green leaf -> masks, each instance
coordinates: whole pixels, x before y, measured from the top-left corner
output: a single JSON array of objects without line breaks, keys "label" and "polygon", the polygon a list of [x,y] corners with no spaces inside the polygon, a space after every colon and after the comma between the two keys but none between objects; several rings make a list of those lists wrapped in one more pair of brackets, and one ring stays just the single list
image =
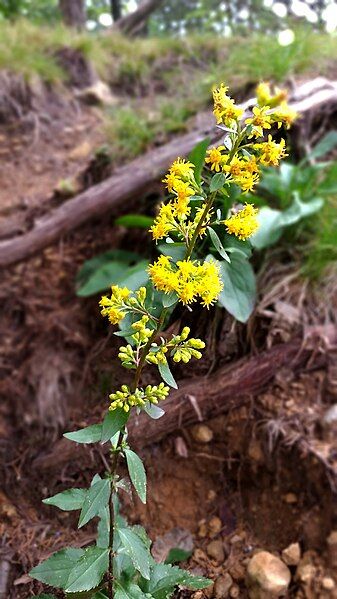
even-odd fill
[{"label": "green leaf", "polygon": [[329,152],[337,146],[337,131],[331,131],[325,135],[309,154],[309,158],[316,158],[314,159],[320,158]]},{"label": "green leaf", "polygon": [[148,216],[139,214],[127,214],[116,219],[115,222],[116,225],[120,225],[129,228],[140,228],[149,229],[153,225],[154,219]]},{"label": "green leaf", "polygon": [[50,497],[43,500],[44,504],[58,507],[59,509],[69,511],[81,509],[88,490],[80,488],[72,488],[74,489],[69,489]]},{"label": "green leaf", "polygon": [[134,252],[127,251],[118,249],[114,249],[98,255],[91,259],[84,262],[82,266],[78,272],[76,276],[76,281],[77,285],[83,285],[87,282],[91,275],[95,273],[100,267],[115,261],[119,262],[123,262],[128,265],[130,265],[140,260],[141,259],[140,255]]},{"label": "green leaf", "polygon": [[168,364],[167,362],[163,363],[158,363],[158,369],[161,376],[164,381],[168,385],[172,387],[173,388],[178,389],[178,386],[172,374]]},{"label": "green leaf", "polygon": [[104,479],[97,482],[92,486],[88,489],[85,500],[83,504],[78,524],[78,528],[82,527],[94,517],[98,515],[101,510],[108,504],[110,493],[111,483],[109,479]]},{"label": "green leaf", "polygon": [[136,453],[129,449],[125,449],[124,452],[126,459],[130,478],[138,495],[143,503],[146,504],[146,474],[144,466],[142,461]]},{"label": "green leaf", "polygon": [[136,570],[140,572],[143,577],[148,580],[150,577],[150,566],[153,560],[152,557],[144,543],[136,533],[131,528],[119,528],[118,533],[122,546],[125,552],[130,558]]},{"label": "green leaf", "polygon": [[81,557],[83,554],[83,550],[72,548],[66,548],[54,554],[46,560],[41,563],[30,571],[29,575],[33,578],[43,583],[59,588],[65,588],[70,572],[76,563]]},{"label": "green leaf", "polygon": [[116,283],[121,286],[124,287],[124,286],[133,291],[134,291],[141,287],[146,285],[149,279],[149,276],[147,271],[148,267],[148,261],[143,260],[139,262],[125,271],[123,277],[120,278]]},{"label": "green leaf", "polygon": [[109,561],[109,548],[105,549],[93,546],[85,550],[82,556],[72,569],[69,575],[66,588],[66,592],[73,592],[86,591],[97,587],[100,583],[105,573],[108,569]]},{"label": "green leaf", "polygon": [[212,178],[210,184],[210,192],[212,193],[219,190],[220,189],[224,186],[225,180],[225,175],[222,173],[216,173]]},{"label": "green leaf", "polygon": [[97,442],[101,440],[102,430],[102,424],[95,424],[72,432],[64,433],[64,437],[72,441],[79,443],[85,443],[85,444]]},{"label": "green leaf", "polygon": [[188,551],[184,549],[177,547],[178,548],[173,548],[169,551],[168,555],[165,560],[165,564],[172,564],[181,562],[186,560],[192,555],[192,551]]},{"label": "green leaf", "polygon": [[104,419],[102,427],[101,442],[103,443],[109,440],[119,431],[121,431],[127,422],[130,415],[121,408],[117,408],[114,410],[108,411]]},{"label": "green leaf", "polygon": [[171,257],[175,263],[176,262],[184,258],[186,252],[186,248],[185,244],[176,242],[178,243],[162,243],[158,245],[158,250],[163,254]]},{"label": "green leaf", "polygon": [[178,302],[178,297],[176,293],[174,292],[172,292],[167,294],[163,293],[162,304],[164,308],[167,308],[172,306]]},{"label": "green leaf", "polygon": [[281,211],[267,207],[262,207],[259,211],[257,218],[259,223],[259,227],[256,233],[251,238],[251,242],[254,247],[258,249],[263,249],[272,245],[278,241],[282,234],[282,215]]},{"label": "green leaf", "polygon": [[252,267],[248,261],[239,255],[233,254],[232,259],[230,264],[224,261],[220,263],[220,272],[224,287],[219,297],[219,304],[222,306],[240,322],[246,322],[248,319],[254,307],[256,296],[256,285],[255,276]]},{"label": "green leaf", "polygon": [[165,413],[165,411],[159,407],[153,404],[149,403],[147,403],[144,407],[143,409],[151,418],[156,420],[157,419],[161,418]]},{"label": "green leaf", "polygon": [[116,594],[114,595],[115,599],[144,599],[144,594],[138,585],[134,583],[130,582],[123,582],[123,584],[119,581],[115,581],[115,585],[114,589]]},{"label": "green leaf", "polygon": [[198,184],[200,183],[202,170],[204,165],[205,158],[207,149],[211,141],[210,137],[207,137],[196,145],[192,150],[189,155],[189,161],[195,165],[195,179]]},{"label": "green leaf", "polygon": [[135,265],[130,266],[125,262],[117,262],[117,261],[104,264],[92,273],[86,282],[77,290],[77,295],[81,297],[86,297],[108,289],[113,284],[117,284],[121,286],[125,286],[132,290],[134,290],[145,284],[148,280],[148,276],[147,272],[148,262],[144,260],[140,260]]},{"label": "green leaf", "polygon": [[31,599],[57,599],[55,595],[43,593],[41,594],[32,596]]},{"label": "green leaf", "polygon": [[97,534],[96,545],[101,548],[105,548],[109,547],[110,518],[109,509],[106,505],[99,513],[99,522],[97,528]]},{"label": "green leaf", "polygon": [[178,584],[194,590],[204,588],[210,585],[214,581],[201,577],[197,577],[192,575],[188,572],[174,566],[163,564],[154,564],[151,569],[151,574],[150,581],[146,585],[145,590],[149,593],[156,599],[165,599],[171,595]]},{"label": "green leaf", "polygon": [[210,235],[213,244],[218,253],[228,262],[230,263],[230,259],[221,242],[216,232],[210,227],[208,227],[208,231]]}]

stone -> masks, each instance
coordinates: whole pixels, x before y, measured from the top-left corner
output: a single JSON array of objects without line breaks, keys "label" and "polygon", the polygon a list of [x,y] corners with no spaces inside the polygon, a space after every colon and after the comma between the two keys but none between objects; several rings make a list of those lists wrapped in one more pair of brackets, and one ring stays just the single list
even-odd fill
[{"label": "stone", "polygon": [[229,596],[233,599],[237,599],[240,595],[240,589],[238,585],[233,585],[230,590],[229,592]]},{"label": "stone", "polygon": [[213,559],[220,563],[224,561],[225,557],[224,549],[222,541],[219,539],[210,542],[207,546],[206,550],[208,555]]},{"label": "stone", "polygon": [[229,591],[233,583],[232,577],[231,577],[229,573],[227,573],[217,578],[214,585],[214,594],[217,599],[223,599],[228,597]]},{"label": "stone", "polygon": [[238,561],[237,561],[230,567],[229,572],[234,580],[236,581],[240,581],[244,579],[246,571],[244,566],[243,565],[243,564]]},{"label": "stone", "polygon": [[332,568],[336,568],[337,566],[337,530],[333,530],[330,534],[327,539],[328,556],[329,564]]},{"label": "stone", "polygon": [[297,496],[293,493],[287,493],[284,497],[285,504],[286,503],[292,505],[292,504],[296,504],[298,501],[298,500]]},{"label": "stone", "polygon": [[324,577],[322,580],[322,588],[325,590],[333,590],[335,587],[336,586],[334,580],[330,577]]},{"label": "stone", "polygon": [[75,161],[82,159],[89,157],[88,156],[91,152],[91,147],[90,142],[85,140],[80,144],[73,149],[69,154],[69,159]]},{"label": "stone", "polygon": [[209,521],[208,526],[211,537],[212,536],[218,535],[221,531],[223,526],[220,518],[216,516],[213,516]]},{"label": "stone", "polygon": [[286,548],[282,551],[282,558],[285,563],[289,566],[297,566],[300,560],[301,556],[301,549],[299,543],[292,543]]},{"label": "stone", "polygon": [[247,585],[249,589],[249,597],[252,599],[274,599],[286,594],[291,578],[291,574],[289,568],[280,559],[269,552],[265,551],[261,551],[253,556],[248,564],[247,573]]},{"label": "stone", "polygon": [[77,92],[77,97],[84,102],[90,105],[109,105],[116,104],[117,100],[112,94],[108,85],[101,80],[97,80],[93,85],[86,87],[82,89]]},{"label": "stone", "polygon": [[210,442],[213,438],[213,432],[208,426],[200,424],[193,427],[191,432],[194,439],[196,441],[200,443],[206,444]]},{"label": "stone", "polygon": [[296,579],[300,581],[303,585],[309,586],[315,577],[316,575],[316,569],[314,565],[310,560],[310,558],[306,553],[298,564],[296,572]]}]

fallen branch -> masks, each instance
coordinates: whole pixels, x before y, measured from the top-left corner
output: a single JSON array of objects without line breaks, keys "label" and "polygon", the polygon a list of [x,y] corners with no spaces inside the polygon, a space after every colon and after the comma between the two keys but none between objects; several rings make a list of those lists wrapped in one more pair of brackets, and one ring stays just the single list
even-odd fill
[{"label": "fallen branch", "polygon": [[[256,356],[242,359],[235,363],[222,367],[211,377],[201,377],[181,382],[179,389],[171,393],[168,399],[161,404],[167,414],[159,420],[153,421],[144,413],[132,418],[128,426],[130,440],[134,446],[143,447],[159,441],[180,428],[192,425],[201,420],[206,420],[239,407],[253,396],[264,391],[279,370],[285,366],[295,371],[306,368],[310,358],[310,368],[324,366],[326,361],[325,352],[313,353],[313,346],[317,348],[318,344],[304,344],[302,339],[297,338],[290,342],[278,345]],[[37,458],[32,466],[40,471],[57,470],[70,461],[81,460],[87,449],[81,445],[76,445],[62,437],[54,446],[50,453]],[[331,342],[337,342],[337,331],[335,327],[323,327],[314,329],[313,334],[321,339],[323,337]],[[103,448],[108,451],[107,444]]]},{"label": "fallen branch", "polygon": [[115,23],[114,28],[121,30],[124,34],[133,35],[139,31],[144,25],[148,19],[151,14],[159,7],[163,0],[143,0],[137,9],[131,13],[121,18]]},{"label": "fallen branch", "polygon": [[[212,143],[224,136],[223,132],[212,125],[213,119],[209,112],[200,114],[198,127],[191,133],[176,138],[170,142],[149,152],[119,169],[110,177],[98,185],[94,186],[72,199],[66,202],[46,216],[35,221],[32,229],[26,233],[0,243],[0,266],[6,266],[27,258],[40,250],[56,241],[62,236],[95,217],[99,217],[110,211],[116,211],[125,206],[126,202],[138,194],[143,192],[165,172],[171,162],[179,155],[187,155],[196,144],[206,137],[210,137]],[[293,95],[295,102],[289,104],[301,113],[309,116],[314,109],[324,109],[329,105],[333,105],[337,108],[337,82],[330,82],[320,79],[320,89],[314,91],[312,86],[308,89],[308,84],[299,87]],[[246,109],[254,100],[250,100],[241,106]],[[303,97],[303,87],[310,96]]]}]

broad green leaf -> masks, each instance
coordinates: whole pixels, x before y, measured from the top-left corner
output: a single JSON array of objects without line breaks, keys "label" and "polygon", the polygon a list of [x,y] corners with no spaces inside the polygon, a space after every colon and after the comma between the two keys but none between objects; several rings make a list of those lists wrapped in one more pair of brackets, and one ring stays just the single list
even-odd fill
[{"label": "broad green leaf", "polygon": [[126,270],[123,275],[119,280],[114,282],[123,287],[126,287],[131,290],[134,291],[147,284],[149,277],[147,270],[148,268],[148,261],[142,260],[135,265]]},{"label": "broad green leaf", "polygon": [[138,585],[134,583],[130,582],[124,582],[121,585],[120,581],[115,581],[115,587],[114,585],[115,595],[114,595],[115,599],[144,599],[144,594]]},{"label": "broad green leaf", "polygon": [[109,479],[104,479],[97,482],[92,486],[88,489],[85,500],[83,504],[78,524],[78,528],[82,527],[94,517],[98,515],[101,510],[108,504],[110,493],[111,483]]},{"label": "broad green leaf", "polygon": [[141,500],[145,504],[146,502],[146,474],[144,466],[142,461],[136,453],[129,449],[125,449],[124,452],[126,459],[130,478],[134,486],[137,493]]},{"label": "broad green leaf", "polygon": [[129,228],[141,228],[148,229],[153,225],[154,219],[148,216],[139,214],[127,214],[116,219],[115,222],[116,225],[120,225]]},{"label": "broad green leaf", "polygon": [[318,187],[317,192],[321,195],[332,195],[337,193],[337,162],[331,164],[324,178]]},{"label": "broad green leaf", "polygon": [[213,244],[218,253],[228,262],[230,263],[230,259],[221,242],[216,232],[210,227],[208,227],[208,231]]},{"label": "broad green leaf", "polygon": [[161,418],[165,413],[165,411],[159,407],[153,404],[149,403],[147,403],[144,407],[143,409],[151,418],[156,420],[157,419]]},{"label": "broad green leaf", "polygon": [[93,546],[85,550],[82,556],[72,569],[69,575],[65,591],[69,593],[73,592],[86,591],[97,587],[100,583],[105,573],[108,569],[109,559],[109,548],[105,549]]},{"label": "broad green leaf", "polygon": [[95,589],[102,587],[99,584],[97,588],[91,589],[88,591],[65,593],[65,598],[68,599],[106,599],[109,597],[103,592]]},{"label": "broad green leaf", "polygon": [[86,297],[108,289],[112,285],[116,285],[125,286],[132,290],[134,290],[145,284],[148,280],[148,276],[147,272],[148,262],[144,260],[139,260],[135,265],[129,266],[126,262],[120,261],[116,261],[104,264],[92,273],[88,279],[77,291],[77,295],[81,297]]},{"label": "broad green leaf", "polygon": [[83,554],[83,549],[67,548],[54,554],[46,560],[41,563],[30,571],[29,575],[33,578],[43,583],[59,588],[65,588],[70,573],[73,567]]},{"label": "broad green leaf", "polygon": [[220,272],[224,287],[219,297],[219,304],[222,306],[240,322],[246,322],[248,319],[254,307],[256,296],[256,287],[255,276],[252,267],[248,261],[239,255],[233,254],[232,259],[230,264],[224,261],[220,262]]},{"label": "broad green leaf", "polygon": [[168,555],[165,560],[165,564],[172,564],[181,562],[186,560],[192,555],[192,551],[188,551],[184,549],[177,547],[178,548],[173,548],[169,551]]},{"label": "broad green leaf", "polygon": [[178,386],[172,374],[168,364],[167,362],[163,363],[158,363],[158,369],[160,374],[162,378],[166,384],[173,388],[178,389]]},{"label": "broad green leaf", "polygon": [[127,422],[130,415],[121,408],[117,408],[114,410],[108,411],[104,419],[102,427],[101,442],[103,443],[109,440],[119,431],[121,431]]},{"label": "broad green leaf", "polygon": [[88,490],[80,488],[73,488],[64,491],[53,496],[45,499],[43,501],[44,504],[58,507],[59,509],[69,511],[81,509]]},{"label": "broad green leaf", "polygon": [[225,182],[225,175],[222,173],[216,173],[212,178],[210,184],[210,192],[212,193],[221,189],[223,186]]},{"label": "broad green leaf", "polygon": [[79,443],[85,443],[85,444],[97,442],[101,440],[102,430],[102,424],[95,424],[73,432],[64,433],[64,437],[72,441]]},{"label": "broad green leaf", "polygon": [[153,560],[153,559],[144,543],[136,533],[131,528],[119,528],[118,533],[122,546],[125,552],[130,558],[134,566],[141,574],[145,579],[149,580],[150,576],[150,566]]},{"label": "broad green leaf", "polygon": [[101,548],[105,548],[109,547],[110,520],[110,515],[108,506],[105,506],[99,513],[99,522],[97,528],[97,534],[96,545]]},{"label": "broad green leaf", "polygon": [[281,213],[281,225],[285,227],[296,223],[300,220],[315,213],[320,210],[324,202],[321,198],[315,198],[310,201],[306,202],[302,202],[299,198],[297,193],[295,193],[293,202],[291,206],[286,210]]},{"label": "broad green leaf", "polygon": [[177,567],[166,564],[154,564],[151,569],[151,574],[150,581],[146,583],[145,590],[149,593],[156,599],[164,599],[172,594],[176,586],[179,585],[195,590],[204,588],[212,584],[211,580],[201,577],[197,577],[192,575],[188,572]]},{"label": "broad green leaf", "polygon": [[136,253],[119,249],[114,249],[98,255],[91,259],[84,262],[77,274],[76,279],[77,285],[84,285],[93,273],[106,264],[114,262],[123,262],[128,265],[135,263],[141,259],[140,255]]},{"label": "broad green leaf", "polygon": [[309,154],[309,158],[315,158],[315,159],[323,157],[325,155],[337,146],[337,131],[331,131],[325,135],[312,150]]},{"label": "broad green leaf", "polygon": [[196,182],[200,184],[202,170],[204,165],[205,158],[207,149],[211,141],[209,137],[207,137],[196,145],[192,150],[189,155],[189,160],[195,165],[195,169],[194,173]]},{"label": "broad green leaf", "polygon": [[163,254],[171,257],[175,263],[176,262],[184,258],[186,252],[186,248],[185,244],[181,243],[162,243],[158,245],[158,250]]},{"label": "broad green leaf", "polygon": [[263,249],[272,245],[278,241],[282,234],[282,215],[281,211],[267,207],[262,207],[259,211],[257,218],[259,223],[259,227],[255,234],[250,239],[253,246],[258,249]]},{"label": "broad green leaf", "polygon": [[162,304],[164,308],[167,308],[175,305],[178,301],[178,297],[176,293],[174,292],[172,292],[167,294],[163,293]]}]

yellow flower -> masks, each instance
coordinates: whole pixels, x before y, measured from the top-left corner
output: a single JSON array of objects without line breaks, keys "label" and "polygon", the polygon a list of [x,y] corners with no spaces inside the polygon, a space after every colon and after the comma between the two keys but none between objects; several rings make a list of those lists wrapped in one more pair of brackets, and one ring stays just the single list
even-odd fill
[{"label": "yellow flower", "polygon": [[273,108],[277,106],[282,102],[284,102],[287,98],[287,91],[276,87],[272,95],[271,89],[269,83],[262,82],[256,87],[257,102],[260,107],[267,106]]},{"label": "yellow flower", "polygon": [[278,123],[279,129],[283,123],[287,129],[291,126],[298,116],[297,112],[289,107],[287,103],[283,101],[276,111],[271,114],[272,121]]},{"label": "yellow flower", "polygon": [[223,166],[223,170],[231,175],[234,183],[241,187],[241,189],[245,192],[251,191],[256,183],[259,181],[259,171],[255,156],[250,159],[245,159],[234,156],[230,163]]},{"label": "yellow flower", "polygon": [[175,211],[173,204],[173,202],[169,202],[169,203],[161,205],[159,213],[152,226],[149,231],[152,233],[153,239],[157,240],[164,237],[173,229],[175,225],[174,221]]},{"label": "yellow flower", "polygon": [[280,143],[277,143],[272,140],[272,137],[269,133],[267,142],[260,143],[253,146],[259,153],[259,160],[262,165],[267,166],[277,166],[280,160],[287,155],[285,151],[285,140],[281,139]]},{"label": "yellow flower", "polygon": [[224,157],[222,153],[221,155],[222,150],[225,150],[225,146],[221,145],[223,146],[214,147],[207,151],[208,156],[204,159],[206,163],[211,165],[211,170],[215,170],[216,172],[220,172],[224,159]]},{"label": "yellow flower", "polygon": [[194,173],[195,165],[192,163],[184,159],[178,157],[173,163],[170,168],[169,173],[174,176],[180,178],[188,179],[194,177]]},{"label": "yellow flower", "polygon": [[236,122],[240,119],[243,113],[243,109],[235,106],[235,102],[227,95],[228,86],[227,88],[222,82],[219,88],[214,88],[213,91],[214,108],[213,112],[216,118],[217,124],[223,123],[225,126],[230,127]]},{"label": "yellow flower", "polygon": [[265,106],[261,107],[255,106],[252,111],[254,116],[245,120],[246,125],[252,125],[253,129],[250,137],[254,136],[259,137],[263,136],[263,129],[270,129],[272,121],[271,119],[271,115],[266,113],[270,108],[269,106]]},{"label": "yellow flower", "polygon": [[175,184],[174,189],[175,193],[176,192],[178,200],[185,200],[189,198],[190,196],[194,195],[194,191],[192,187],[190,187],[188,183],[183,181],[179,181]]},{"label": "yellow flower", "polygon": [[107,296],[103,296],[98,304],[102,307],[101,312],[102,316],[107,316],[111,324],[117,324],[124,318],[127,308],[126,303],[129,298],[131,294],[130,290],[126,288],[121,288],[118,286],[111,286],[111,294],[110,298]]},{"label": "yellow flower", "polygon": [[168,190],[171,194],[174,188],[180,181],[180,179],[173,173],[169,172],[163,180],[163,181],[166,185],[166,186]]},{"label": "yellow flower", "polygon": [[241,240],[245,240],[255,233],[258,228],[259,224],[256,216],[258,211],[254,206],[250,204],[246,204],[244,208],[229,218],[223,221],[226,226],[228,234],[233,234]]},{"label": "yellow flower", "polygon": [[157,289],[168,293],[175,291],[182,303],[187,304],[193,302],[199,297],[204,305],[208,306],[216,300],[223,286],[219,274],[219,268],[216,262],[205,262],[202,264],[194,261],[186,260],[178,261],[176,265],[170,263],[170,259],[164,256],[161,256],[154,264],[149,267],[150,278]]}]

